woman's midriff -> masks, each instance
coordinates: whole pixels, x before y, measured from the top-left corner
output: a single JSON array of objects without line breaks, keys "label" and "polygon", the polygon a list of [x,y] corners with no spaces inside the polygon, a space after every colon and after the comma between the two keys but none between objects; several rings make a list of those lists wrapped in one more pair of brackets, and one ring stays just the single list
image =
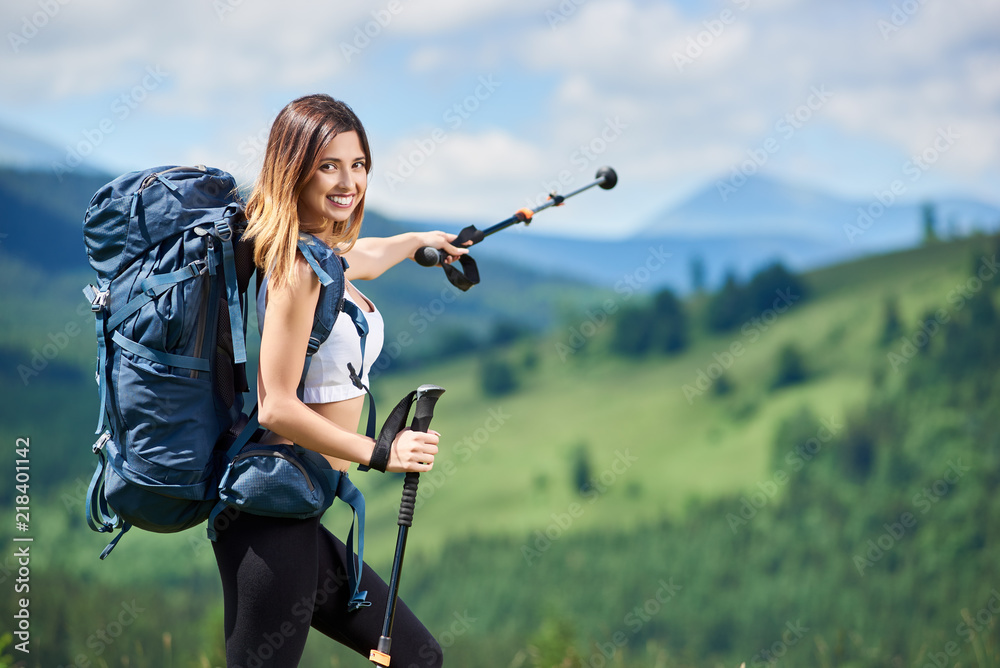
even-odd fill
[{"label": "woman's midriff", "polygon": [[[306,404],[310,408],[347,431],[356,432],[360,421],[363,409],[365,396],[361,395],[347,400],[320,404]],[[346,472],[353,463],[352,461],[324,455],[334,469]],[[291,442],[272,432],[267,432],[262,440],[265,444],[289,443]]]}]

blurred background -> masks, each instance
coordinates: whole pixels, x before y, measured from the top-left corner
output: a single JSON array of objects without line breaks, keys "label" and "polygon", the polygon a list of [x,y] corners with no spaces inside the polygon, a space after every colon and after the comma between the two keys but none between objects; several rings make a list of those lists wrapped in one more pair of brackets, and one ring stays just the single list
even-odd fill
[{"label": "blurred background", "polygon": [[[386,346],[376,366],[376,396],[384,406],[425,381],[446,387],[434,423],[444,436],[439,465],[423,479],[400,592],[444,645],[449,665],[474,667],[731,666],[1000,666],[997,482],[1000,476],[997,283],[1000,219],[1000,6],[983,2],[746,0],[715,2],[612,0],[520,1],[391,0],[350,4],[229,0],[129,3],[118,0],[13,0],[0,11],[0,271],[4,308],[0,312],[0,436],[11,481],[18,438],[31,439],[31,654],[0,626],[0,666],[223,666],[221,589],[209,545],[200,528],[168,537],[131,532],[106,563],[96,559],[105,543],[82,519],[96,413],[92,317],[79,289],[92,280],[79,226],[91,195],[119,173],[158,165],[206,164],[228,169],[244,186],[253,183],[275,113],[296,96],[324,91],[351,104],[366,126],[374,155],[364,235],[488,225],[589,182],[602,165],[614,165],[620,181],[613,191],[591,190],[476,247],[483,283],[462,294],[439,271],[405,263],[363,289],[387,316]],[[368,561],[385,574],[391,562],[401,477],[357,475],[369,504]],[[313,633],[302,666],[362,666],[368,662]],[[0,609],[9,621],[16,610],[14,542],[0,556]],[[0,536],[14,537],[14,482],[0,491],[11,520]],[[335,506],[323,521],[342,536],[351,519]]]}]

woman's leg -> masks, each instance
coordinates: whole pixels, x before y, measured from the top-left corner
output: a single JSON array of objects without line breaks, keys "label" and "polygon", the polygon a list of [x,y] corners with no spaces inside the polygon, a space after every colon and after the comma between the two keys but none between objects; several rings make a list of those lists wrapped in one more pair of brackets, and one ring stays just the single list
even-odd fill
[{"label": "woman's leg", "polygon": [[[352,612],[348,611],[347,604],[350,594],[346,576],[347,552],[345,544],[320,525],[318,539],[319,567],[312,627],[368,658],[371,649],[376,648],[381,633],[386,603],[389,597],[388,585],[365,563],[359,589],[368,591],[367,600],[372,604]],[[391,639],[392,668],[436,668],[442,665],[443,659],[439,644],[405,604],[399,599],[396,607]]]},{"label": "woman's leg", "polygon": [[223,583],[227,666],[233,668],[273,666],[283,668],[298,665],[310,626],[318,573],[318,538],[321,527],[318,518],[303,520],[264,517],[245,513],[236,514],[231,508],[221,515],[215,525],[221,530],[213,547]]}]

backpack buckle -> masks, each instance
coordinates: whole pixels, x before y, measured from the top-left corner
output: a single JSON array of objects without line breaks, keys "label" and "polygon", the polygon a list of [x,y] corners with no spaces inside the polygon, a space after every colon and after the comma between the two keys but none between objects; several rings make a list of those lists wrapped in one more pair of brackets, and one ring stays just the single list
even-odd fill
[{"label": "backpack buckle", "polygon": [[227,242],[231,240],[233,235],[233,230],[227,219],[222,219],[214,224],[220,240]]},{"label": "backpack buckle", "polygon": [[100,452],[104,448],[106,444],[110,439],[111,435],[110,432],[104,432],[98,440],[92,447],[92,451],[96,454]]},{"label": "backpack buckle", "polygon": [[95,313],[101,312],[106,306],[111,291],[104,291],[102,292],[95,292],[94,296],[91,300],[91,311]]},{"label": "backpack buckle", "polygon": [[307,355],[310,356],[315,354],[318,350],[320,346],[320,342],[316,336],[310,336],[307,346]]}]

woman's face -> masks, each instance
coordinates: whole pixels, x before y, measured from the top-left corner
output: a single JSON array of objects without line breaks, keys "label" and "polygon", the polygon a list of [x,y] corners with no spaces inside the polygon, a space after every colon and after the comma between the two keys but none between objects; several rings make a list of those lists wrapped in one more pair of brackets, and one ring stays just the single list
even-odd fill
[{"label": "woman's face", "polygon": [[336,135],[321,152],[319,164],[301,192],[298,207],[300,223],[310,228],[320,227],[326,221],[347,222],[365,193],[367,183],[366,159],[357,132],[351,131]]}]

